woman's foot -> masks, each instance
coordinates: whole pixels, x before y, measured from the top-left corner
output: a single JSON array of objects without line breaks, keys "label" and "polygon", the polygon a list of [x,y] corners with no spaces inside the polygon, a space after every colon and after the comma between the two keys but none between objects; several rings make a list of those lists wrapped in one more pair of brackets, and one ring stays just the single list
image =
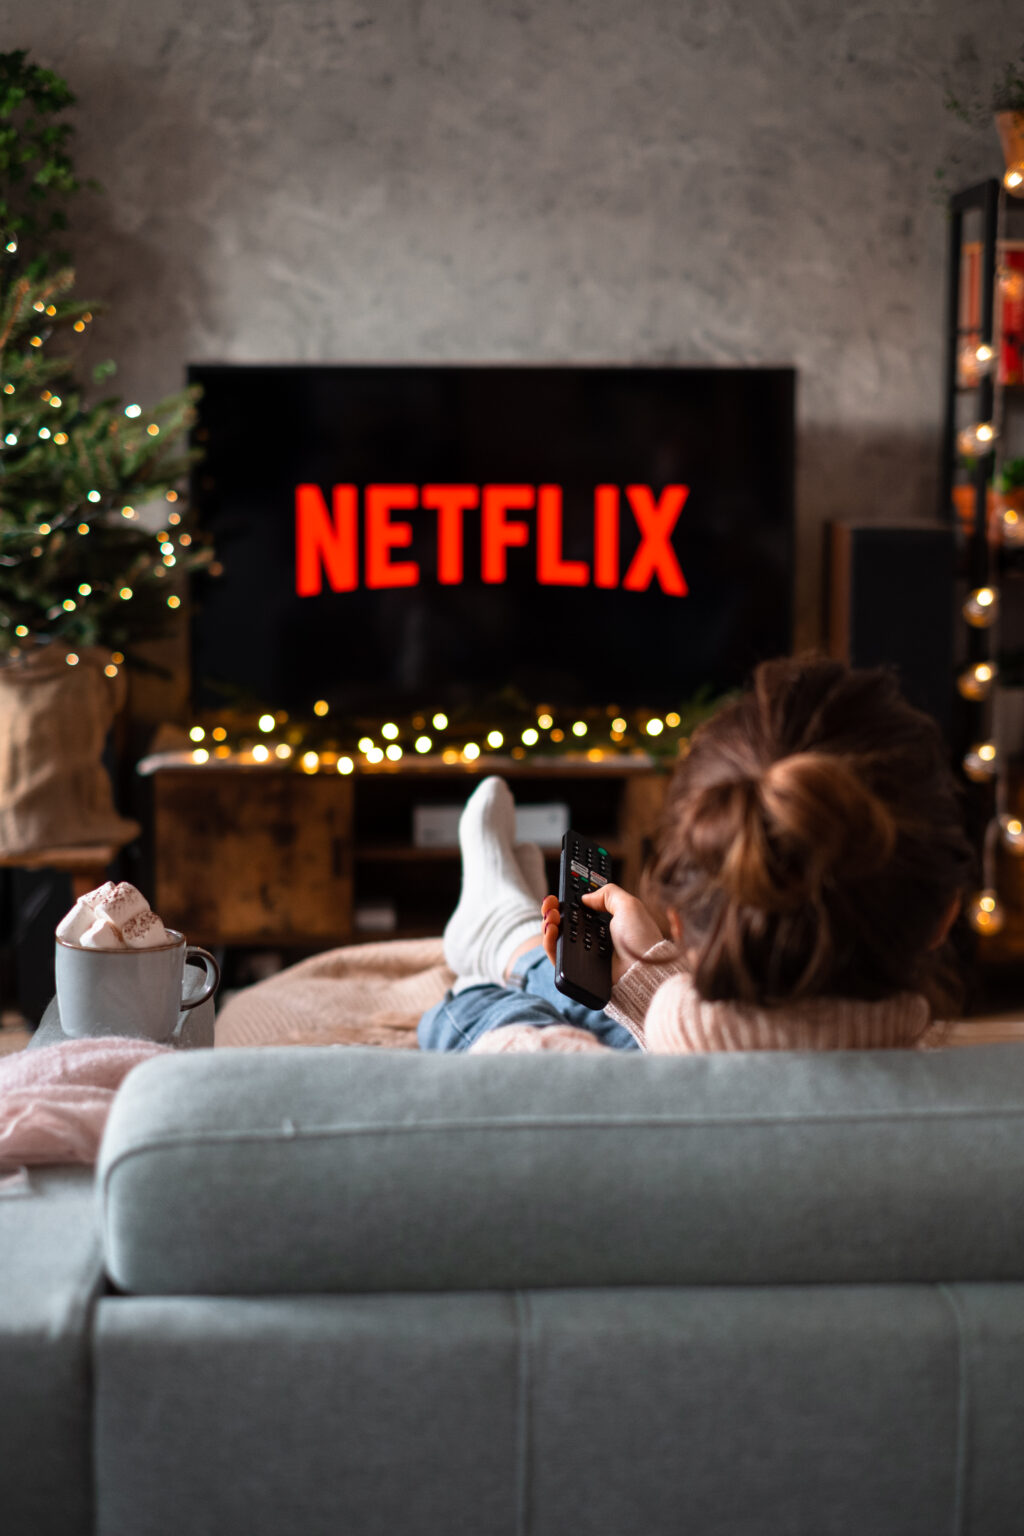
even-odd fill
[{"label": "woman's foot", "polygon": [[504,780],[494,776],[481,781],[467,802],[459,822],[459,839],[462,856],[462,885],[459,902],[443,933],[446,962],[459,978],[453,990],[460,991],[471,985],[504,984],[507,967],[514,955],[528,947],[527,940],[540,938],[539,898],[535,890],[544,866],[539,854],[525,852],[525,874],[522,855],[532,844],[517,850],[515,842],[515,802]]}]

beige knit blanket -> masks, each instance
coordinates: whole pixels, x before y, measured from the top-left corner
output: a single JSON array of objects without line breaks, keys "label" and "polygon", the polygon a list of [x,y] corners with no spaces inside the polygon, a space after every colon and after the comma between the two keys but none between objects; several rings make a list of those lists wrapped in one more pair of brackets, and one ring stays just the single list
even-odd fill
[{"label": "beige knit blanket", "polygon": [[216,1047],[343,1044],[417,1049],[416,1025],[422,1013],[439,1000],[455,978],[444,962],[441,937],[416,940],[393,940],[343,947],[314,956],[233,995],[222,1008],[216,1019]]}]

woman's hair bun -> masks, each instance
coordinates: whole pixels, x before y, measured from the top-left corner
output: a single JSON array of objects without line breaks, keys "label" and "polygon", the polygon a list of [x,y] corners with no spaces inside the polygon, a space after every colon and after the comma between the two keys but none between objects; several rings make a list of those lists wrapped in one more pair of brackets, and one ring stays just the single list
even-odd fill
[{"label": "woman's hair bun", "polygon": [[760,776],[736,778],[705,787],[689,806],[689,841],[698,864],[716,878],[733,903],[778,912],[817,900],[826,882],[835,874],[849,880],[875,873],[890,859],[896,840],[896,825],[889,810],[841,756],[808,750],[773,761]]},{"label": "woman's hair bun", "polygon": [[948,925],[955,898],[973,876],[973,851],[964,834],[958,791],[936,723],[906,703],[893,672],[851,669],[828,658],[782,658],[758,665],[750,688],[695,729],[667,796],[650,881],[657,900],[676,918],[697,991],[705,1000],[734,999],[771,1007],[806,997],[884,998],[907,989],[926,991],[934,1007],[952,1007],[936,943]]}]

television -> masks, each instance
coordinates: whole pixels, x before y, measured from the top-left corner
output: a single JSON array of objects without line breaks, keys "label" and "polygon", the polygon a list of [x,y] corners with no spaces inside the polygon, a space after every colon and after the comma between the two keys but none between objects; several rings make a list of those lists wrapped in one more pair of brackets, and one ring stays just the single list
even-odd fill
[{"label": "television", "polygon": [[472,365],[198,365],[189,368],[189,381],[202,387],[194,438],[203,455],[193,474],[192,497],[200,525],[213,539],[220,574],[197,581],[192,632],[193,702],[200,711],[227,705],[280,709],[308,717],[316,700],[346,714],[485,710],[498,698],[559,707],[607,705],[668,710],[700,694],[740,686],[757,660],[790,650],[792,614],[795,372],[787,367]]}]

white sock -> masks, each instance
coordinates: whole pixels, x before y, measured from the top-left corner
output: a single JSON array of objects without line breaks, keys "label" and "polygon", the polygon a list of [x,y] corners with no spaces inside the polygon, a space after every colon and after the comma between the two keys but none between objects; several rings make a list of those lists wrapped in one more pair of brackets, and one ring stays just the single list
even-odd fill
[{"label": "white sock", "polygon": [[509,957],[526,939],[540,934],[539,899],[522,872],[515,848],[515,804],[508,785],[495,775],[480,782],[467,802],[459,822],[459,839],[462,856],[462,884],[459,902],[444,931],[444,951],[447,964],[458,978],[453,990],[457,992],[473,985],[503,984]]},{"label": "white sock", "polygon": [[515,846],[514,852],[526,885],[540,904],[549,892],[549,884],[544,856],[536,843],[522,843]]}]

